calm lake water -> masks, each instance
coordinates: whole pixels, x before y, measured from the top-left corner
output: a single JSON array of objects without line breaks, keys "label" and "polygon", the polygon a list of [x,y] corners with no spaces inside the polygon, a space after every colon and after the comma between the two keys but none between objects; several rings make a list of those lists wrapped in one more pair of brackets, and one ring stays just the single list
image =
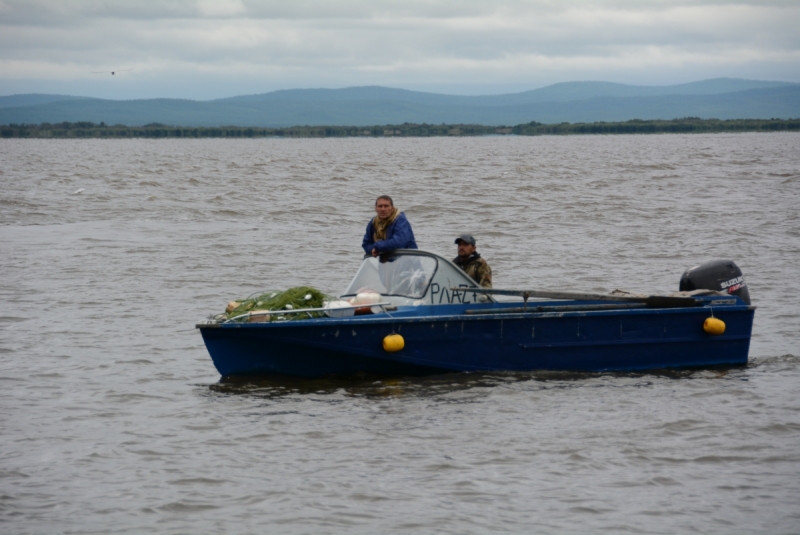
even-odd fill
[{"label": "calm lake water", "polygon": [[[0,526],[1,533],[703,533],[800,534],[800,134],[281,140],[1,140],[0,145]],[[220,379],[193,324],[250,292],[309,284],[329,293],[342,292],[361,262],[360,242],[376,196],[389,193],[411,222],[421,248],[455,257],[454,236],[471,231],[494,272],[495,287],[592,291],[628,290],[657,293],[675,291],[684,269],[715,258],[731,258],[744,270],[757,311],[748,367],[633,374],[457,374],[424,378],[280,379]]]}]

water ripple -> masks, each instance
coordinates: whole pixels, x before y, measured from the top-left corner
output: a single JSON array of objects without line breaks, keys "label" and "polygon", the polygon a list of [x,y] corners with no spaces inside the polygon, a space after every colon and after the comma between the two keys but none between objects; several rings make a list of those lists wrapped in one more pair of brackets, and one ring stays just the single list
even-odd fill
[{"label": "water ripple", "polygon": [[[0,425],[0,518],[4,533],[410,533],[793,533],[800,520],[800,430],[797,254],[800,250],[800,134],[723,134],[703,135],[437,139],[206,140],[3,140],[0,144],[0,274]],[[454,257],[453,237],[471,231],[494,270],[496,286],[658,292],[675,289],[684,269],[712,258],[733,258],[745,271],[757,311],[748,367],[610,374],[549,372],[446,375],[422,378],[368,376],[309,380],[277,377],[233,377],[220,380],[193,325],[232,299],[265,289],[310,284],[332,294],[342,290],[361,261],[360,242],[376,196],[388,192],[412,222],[420,247]]]}]

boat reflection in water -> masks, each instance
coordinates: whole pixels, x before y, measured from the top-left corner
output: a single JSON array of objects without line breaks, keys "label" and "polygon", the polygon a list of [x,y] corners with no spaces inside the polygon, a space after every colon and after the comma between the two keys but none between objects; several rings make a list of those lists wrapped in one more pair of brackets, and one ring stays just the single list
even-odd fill
[{"label": "boat reflection in water", "polygon": [[[538,370],[592,371],[619,371],[746,364],[755,309],[750,304],[742,274],[732,277],[733,262],[718,262],[703,271],[703,279],[693,280],[689,269],[686,285],[704,286],[669,296],[612,295],[563,292],[482,289],[450,261],[432,253],[416,250],[399,250],[379,258],[366,258],[342,297],[357,304],[331,303],[328,308],[273,312],[272,321],[252,322],[248,314],[222,322],[210,321],[196,325],[221,376],[271,374],[314,377],[336,374],[424,375],[451,372],[527,371]],[[522,302],[497,302],[491,295],[521,295]],[[359,300],[366,295],[377,297],[366,302]],[[732,287],[740,294],[719,291]]]},{"label": "boat reflection in water", "polygon": [[629,386],[648,387],[653,385],[654,377],[676,380],[690,379],[722,380],[744,376],[748,368],[726,366],[709,368],[674,368],[625,372],[593,372],[540,370],[520,372],[479,372],[400,377],[361,373],[353,375],[339,375],[333,374],[314,378],[282,375],[231,375],[204,386],[212,396],[237,396],[270,400],[298,398],[313,396],[319,401],[337,403],[344,398],[395,399],[440,399],[450,403],[471,403],[491,394],[495,387],[508,387],[518,383],[525,383],[525,391],[563,390],[600,384],[590,381],[611,376]]}]

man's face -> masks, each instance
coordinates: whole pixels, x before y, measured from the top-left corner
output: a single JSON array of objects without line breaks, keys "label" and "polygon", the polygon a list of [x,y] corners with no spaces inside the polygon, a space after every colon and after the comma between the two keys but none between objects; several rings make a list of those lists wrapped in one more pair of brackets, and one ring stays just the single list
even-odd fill
[{"label": "man's face", "polygon": [[469,256],[476,251],[476,245],[468,244],[463,241],[459,241],[457,244],[458,250],[458,257],[464,258]]},{"label": "man's face", "polygon": [[392,213],[394,209],[393,205],[387,200],[383,199],[379,199],[376,203],[375,208],[377,214],[380,219],[383,220],[387,219]]}]

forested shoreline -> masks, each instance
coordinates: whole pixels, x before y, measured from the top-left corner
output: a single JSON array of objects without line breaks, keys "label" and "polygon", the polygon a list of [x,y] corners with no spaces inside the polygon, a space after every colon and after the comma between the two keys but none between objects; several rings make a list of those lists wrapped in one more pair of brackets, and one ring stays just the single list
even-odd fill
[{"label": "forested shoreline", "polygon": [[421,124],[407,123],[396,125],[368,126],[297,126],[285,128],[269,128],[226,126],[220,127],[184,127],[153,123],[142,126],[110,125],[87,122],[42,123],[37,125],[21,124],[0,125],[0,138],[38,138],[53,139],[86,138],[254,138],[269,137],[282,138],[371,137],[426,137],[449,136],[524,135],[530,136],[543,135],[636,134],[753,132],[800,131],[800,119],[741,119],[727,120],[690,118],[668,120],[633,120],[622,122],[606,122],[543,124],[535,121],[514,126],[495,126],[455,124]]}]

